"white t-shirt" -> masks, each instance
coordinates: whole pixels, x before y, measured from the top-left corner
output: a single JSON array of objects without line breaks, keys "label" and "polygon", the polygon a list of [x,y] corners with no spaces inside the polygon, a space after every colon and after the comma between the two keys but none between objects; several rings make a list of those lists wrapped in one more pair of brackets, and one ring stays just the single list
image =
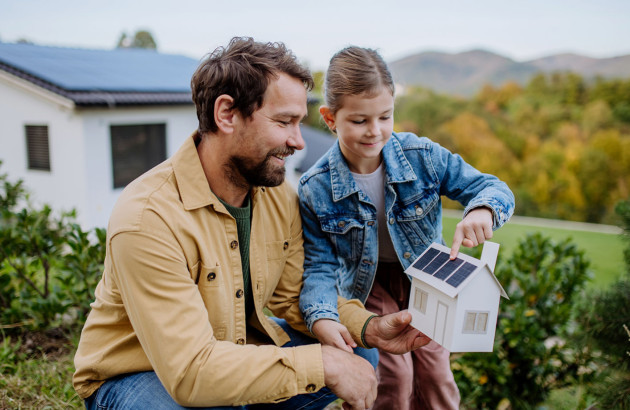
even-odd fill
[{"label": "white t-shirt", "polygon": [[367,174],[360,174],[352,172],[352,175],[360,189],[368,196],[377,209],[377,219],[379,256],[379,260],[385,262],[397,262],[398,260],[387,226],[387,221],[385,213],[384,189],[385,185],[385,168],[382,161],[379,166],[373,173]]}]

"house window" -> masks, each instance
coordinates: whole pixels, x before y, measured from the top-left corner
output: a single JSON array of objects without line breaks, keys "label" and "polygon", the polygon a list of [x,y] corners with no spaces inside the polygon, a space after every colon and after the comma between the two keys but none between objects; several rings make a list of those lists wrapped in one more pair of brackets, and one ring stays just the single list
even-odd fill
[{"label": "house window", "polygon": [[426,314],[428,298],[428,293],[419,288],[416,288],[415,292],[414,301],[414,308],[418,311],[424,314]]},{"label": "house window", "polygon": [[28,169],[33,170],[51,171],[50,163],[49,140],[48,129],[48,125],[25,125]]},{"label": "house window", "polygon": [[487,328],[488,316],[489,312],[471,311],[466,311],[465,316],[464,324],[463,333],[470,333],[483,334],[487,333]]},{"label": "house window", "polygon": [[145,172],[166,159],[166,137],[165,124],[143,124],[139,125],[110,125],[113,175],[114,188],[122,188]]}]

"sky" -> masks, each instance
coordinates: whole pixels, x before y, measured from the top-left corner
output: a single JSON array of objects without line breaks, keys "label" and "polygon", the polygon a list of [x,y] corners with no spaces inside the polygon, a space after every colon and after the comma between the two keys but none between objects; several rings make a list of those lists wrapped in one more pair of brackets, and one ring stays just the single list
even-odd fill
[{"label": "sky", "polygon": [[198,59],[220,46],[226,45],[232,36],[250,36],[259,41],[283,41],[300,60],[314,70],[324,70],[333,54],[345,46],[356,45],[377,49],[388,62],[422,51],[440,51],[454,53],[481,48],[521,61],[567,52],[596,57],[611,57],[630,54],[630,0],[391,0],[387,1],[353,0],[279,1],[269,0],[149,0],[0,0],[0,41],[9,42],[25,39],[42,45],[105,49],[114,48],[122,33],[132,35],[140,29],[151,32],[161,52],[184,55]]}]

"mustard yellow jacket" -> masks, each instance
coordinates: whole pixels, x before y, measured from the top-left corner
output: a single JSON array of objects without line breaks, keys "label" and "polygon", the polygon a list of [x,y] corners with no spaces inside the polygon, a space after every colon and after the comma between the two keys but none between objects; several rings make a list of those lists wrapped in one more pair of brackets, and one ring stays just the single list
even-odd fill
[{"label": "mustard yellow jacket", "polygon": [[[325,385],[320,344],[281,349],[289,339],[285,332],[262,313],[265,306],[278,317],[283,317],[295,328],[307,333],[298,306],[298,297],[302,283],[303,263],[302,230],[296,193],[286,184],[273,188],[255,188],[252,193],[252,216],[250,250],[250,270],[255,313],[246,321],[242,271],[236,222],[210,189],[199,160],[193,134],[175,155],[131,183],[122,193],[113,210],[108,227],[107,250],[103,275],[95,291],[96,298],[82,333],[75,359],[74,386],[80,397],[87,398],[107,379],[125,373],[154,370],[168,392],[182,406],[218,406],[282,401],[295,395],[316,391]],[[371,315],[358,301],[339,300],[340,318],[360,345],[363,326]],[[256,337],[253,327],[268,336],[266,344]]]}]

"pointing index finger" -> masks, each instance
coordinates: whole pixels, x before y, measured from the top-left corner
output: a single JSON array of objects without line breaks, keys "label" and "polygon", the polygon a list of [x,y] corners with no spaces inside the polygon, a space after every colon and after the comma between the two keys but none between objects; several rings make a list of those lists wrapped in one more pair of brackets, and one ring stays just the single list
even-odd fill
[{"label": "pointing index finger", "polygon": [[450,260],[454,260],[457,256],[461,245],[464,238],[463,233],[460,229],[457,229],[454,236],[453,243],[451,249],[450,256]]}]

